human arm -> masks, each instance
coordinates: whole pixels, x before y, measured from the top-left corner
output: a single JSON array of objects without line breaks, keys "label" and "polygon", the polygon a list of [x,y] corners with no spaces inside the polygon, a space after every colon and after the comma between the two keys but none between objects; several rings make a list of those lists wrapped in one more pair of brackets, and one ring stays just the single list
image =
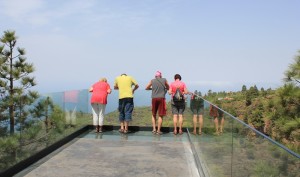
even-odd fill
[{"label": "human arm", "polygon": [[136,90],[140,87],[138,86],[140,85],[136,84],[133,89],[132,92],[133,94],[135,91]]},{"label": "human arm", "polygon": [[184,83],[183,85],[184,89],[183,93],[186,94],[190,94],[190,93],[187,88],[186,84]]},{"label": "human arm", "polygon": [[132,86],[133,84],[134,86],[134,87],[132,90],[133,95],[135,91],[136,90],[140,87],[139,86],[135,79],[131,77]]},{"label": "human arm", "polygon": [[166,79],[165,86],[166,90],[169,90],[170,87]]},{"label": "human arm", "polygon": [[169,95],[172,95],[172,87],[170,86],[168,91]]},{"label": "human arm", "polygon": [[109,95],[112,91],[112,89],[111,89],[109,84],[108,83],[107,92]]},{"label": "human arm", "polygon": [[115,80],[114,85],[114,89],[116,90],[120,89],[118,87],[117,80]]},{"label": "human arm", "polygon": [[152,82],[150,81],[146,87],[145,90],[152,90]]}]

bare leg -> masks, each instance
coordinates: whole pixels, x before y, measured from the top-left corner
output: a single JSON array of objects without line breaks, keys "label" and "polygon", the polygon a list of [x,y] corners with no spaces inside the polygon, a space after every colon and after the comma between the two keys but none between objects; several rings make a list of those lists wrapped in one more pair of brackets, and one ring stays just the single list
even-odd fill
[{"label": "bare leg", "polygon": [[175,114],[174,113],[173,118],[174,130],[174,134],[177,134],[177,115]]},{"label": "bare leg", "polygon": [[155,118],[152,114],[152,125],[153,129],[152,132],[156,132],[156,116]]},{"label": "bare leg", "polygon": [[120,121],[120,131],[123,132],[124,132],[124,121]]},{"label": "bare leg", "polygon": [[216,132],[214,133],[218,134],[219,133],[218,128],[219,130],[219,125],[218,118],[216,117],[214,118],[215,128]]},{"label": "bare leg", "polygon": [[128,132],[128,128],[129,122],[128,121],[124,121],[124,132],[127,133]]},{"label": "bare leg", "polygon": [[162,123],[163,121],[163,117],[161,116],[159,116],[158,121],[158,125],[157,132],[161,132]]},{"label": "bare leg", "polygon": [[220,133],[223,133],[224,120],[224,116],[223,118],[222,116],[220,128]]},{"label": "bare leg", "polygon": [[181,114],[179,114],[179,133],[182,134],[183,118],[183,115]]},{"label": "bare leg", "polygon": [[[195,113],[193,116],[193,134],[196,134],[197,133],[196,128],[197,130],[197,116]],[[199,128],[199,130],[200,130],[200,129]]]},{"label": "bare leg", "polygon": [[199,134],[202,134],[203,120],[203,116],[201,113],[199,116]]}]

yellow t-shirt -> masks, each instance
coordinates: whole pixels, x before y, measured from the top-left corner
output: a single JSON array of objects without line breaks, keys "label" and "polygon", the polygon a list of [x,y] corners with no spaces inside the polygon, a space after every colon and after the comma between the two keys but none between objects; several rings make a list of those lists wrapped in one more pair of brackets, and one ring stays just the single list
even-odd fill
[{"label": "yellow t-shirt", "polygon": [[133,84],[134,86],[138,84],[137,83],[134,78],[133,78],[130,76],[125,75],[121,75],[121,76],[116,77],[115,81],[114,86],[117,86],[119,90],[119,99],[126,98],[133,98],[132,88]]}]

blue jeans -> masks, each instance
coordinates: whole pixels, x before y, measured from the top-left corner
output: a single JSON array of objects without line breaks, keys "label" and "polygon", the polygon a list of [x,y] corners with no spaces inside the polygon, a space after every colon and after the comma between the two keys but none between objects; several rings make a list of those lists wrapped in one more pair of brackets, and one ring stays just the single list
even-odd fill
[{"label": "blue jeans", "polygon": [[134,106],[133,98],[121,98],[123,99],[119,99],[119,120],[120,122],[127,121],[131,121],[132,119],[132,114]]}]

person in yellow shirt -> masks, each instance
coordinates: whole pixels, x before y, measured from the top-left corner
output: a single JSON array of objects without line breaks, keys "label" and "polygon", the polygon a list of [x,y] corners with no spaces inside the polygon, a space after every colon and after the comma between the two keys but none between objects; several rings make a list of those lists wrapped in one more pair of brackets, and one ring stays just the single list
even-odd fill
[{"label": "person in yellow shirt", "polygon": [[129,123],[132,119],[132,114],[134,107],[133,95],[135,91],[139,86],[134,78],[125,74],[123,74],[115,78],[114,88],[115,90],[119,90],[119,105],[118,109],[119,111],[119,115],[120,127],[119,132],[124,133],[128,133],[128,127]]}]

